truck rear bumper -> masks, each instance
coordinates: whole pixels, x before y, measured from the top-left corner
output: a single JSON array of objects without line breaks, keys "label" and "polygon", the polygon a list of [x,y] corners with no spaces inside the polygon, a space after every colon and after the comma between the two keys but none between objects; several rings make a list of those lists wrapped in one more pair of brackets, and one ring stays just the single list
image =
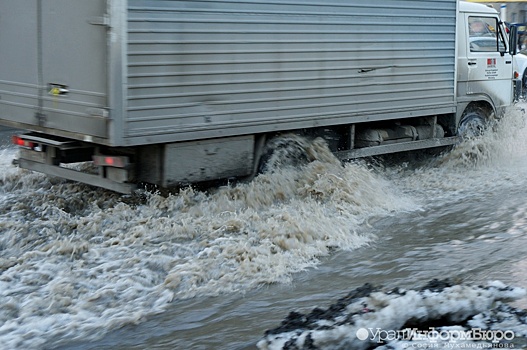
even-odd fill
[{"label": "truck rear bumper", "polygon": [[55,176],[74,181],[81,182],[86,184],[103,188],[126,194],[132,193],[136,187],[134,184],[126,183],[120,183],[100,176],[58,166],[43,163],[23,158],[19,158],[17,161],[19,167],[26,169],[43,173],[48,175]]}]

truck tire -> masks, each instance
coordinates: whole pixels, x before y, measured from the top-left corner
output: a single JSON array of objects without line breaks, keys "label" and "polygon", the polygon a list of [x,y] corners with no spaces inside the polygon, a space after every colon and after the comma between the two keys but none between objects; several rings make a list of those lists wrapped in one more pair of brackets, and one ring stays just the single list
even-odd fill
[{"label": "truck tire", "polygon": [[465,139],[475,138],[481,136],[487,128],[489,123],[489,116],[485,109],[481,108],[472,108],[465,111],[462,116],[458,128],[458,135]]}]

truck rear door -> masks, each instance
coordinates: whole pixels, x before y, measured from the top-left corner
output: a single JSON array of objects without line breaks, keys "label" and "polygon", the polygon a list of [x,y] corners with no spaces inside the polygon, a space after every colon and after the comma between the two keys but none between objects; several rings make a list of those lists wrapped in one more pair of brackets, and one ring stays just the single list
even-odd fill
[{"label": "truck rear door", "polygon": [[106,75],[107,67],[107,27],[105,26],[106,0],[19,0],[0,2],[0,119],[8,121],[12,125],[58,135],[63,135],[83,139],[94,137],[107,138],[107,113],[108,107]]},{"label": "truck rear door", "polygon": [[38,61],[38,44],[37,35],[38,31],[37,14],[37,0],[19,0],[15,1],[0,1],[0,118],[13,122],[30,124],[35,123],[35,112],[39,104]]},{"label": "truck rear door", "polygon": [[104,22],[106,10],[106,0],[44,0],[42,4],[42,60],[41,64],[42,88],[46,90],[43,96],[43,122],[46,127],[94,136],[106,137],[107,86],[106,82],[107,60],[107,28]]}]

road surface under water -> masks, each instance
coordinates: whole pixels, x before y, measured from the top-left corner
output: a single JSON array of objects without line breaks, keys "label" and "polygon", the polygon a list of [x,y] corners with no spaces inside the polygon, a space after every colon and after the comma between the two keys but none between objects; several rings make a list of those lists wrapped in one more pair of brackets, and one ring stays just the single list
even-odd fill
[{"label": "road surface under water", "polygon": [[[495,131],[478,140],[469,141],[445,155],[423,161],[368,164],[360,160],[341,167],[320,142],[314,142],[309,150],[317,160],[300,169],[285,169],[260,176],[251,183],[204,192],[188,189],[170,196],[151,195],[125,196],[21,170],[10,165],[16,151],[6,146],[0,152],[0,294],[0,348],[11,349],[254,349],[266,330],[276,327],[291,310],[303,311],[326,306],[365,282],[390,287],[416,288],[435,278],[449,278],[472,285],[496,279],[513,286],[527,287],[527,132],[518,113],[510,113]],[[517,300],[517,306],[527,307],[526,300]]]}]

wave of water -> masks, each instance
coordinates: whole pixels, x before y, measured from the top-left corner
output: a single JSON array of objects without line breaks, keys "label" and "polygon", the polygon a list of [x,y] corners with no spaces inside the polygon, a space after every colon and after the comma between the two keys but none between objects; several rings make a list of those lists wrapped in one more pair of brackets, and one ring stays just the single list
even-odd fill
[{"label": "wave of water", "polygon": [[443,204],[449,201],[477,195],[482,195],[511,188],[518,188],[524,185],[527,172],[527,129],[525,125],[525,116],[522,110],[514,107],[492,128],[492,132],[486,132],[482,137],[466,140],[449,151],[423,165],[417,167],[405,164],[384,170],[383,174],[391,182],[415,198],[422,198],[432,202]]},{"label": "wave of water", "polygon": [[510,113],[495,130],[480,139],[467,141],[452,151],[422,166],[404,165],[380,168],[358,161],[341,166],[320,140],[305,144],[310,163],[301,168],[281,168],[259,176],[249,183],[205,192],[189,188],[172,195],[148,194],[125,196],[18,169],[10,164],[16,153],[13,149],[0,150],[0,300],[0,349],[52,348],[64,342],[99,338],[109,331],[131,323],[139,323],[152,314],[163,312],[172,301],[198,296],[246,292],[263,284],[290,282],[292,274],[317,265],[320,258],[336,250],[355,250],[377,239],[368,230],[367,220],[419,209],[424,205],[442,205],[453,199],[478,193],[485,194],[504,186],[509,188],[523,184],[527,172],[525,130],[520,127],[523,119],[519,114]]},{"label": "wave of water", "polygon": [[313,161],[301,169],[285,168],[261,175],[249,183],[205,192],[187,188],[174,195],[145,194],[138,196],[123,196],[15,168],[10,163],[15,154],[12,149],[3,149],[0,164],[0,300],[0,346],[9,349],[49,348],[78,339],[94,339],[126,324],[141,322],[145,317],[163,311],[170,302],[190,297],[235,292],[243,293],[262,284],[290,282],[292,274],[317,265],[320,258],[335,249],[353,250],[371,242],[375,237],[362,229],[364,221],[373,216],[393,215],[397,212],[416,209],[417,205],[410,197],[402,195],[385,179],[361,163],[351,163],[343,167],[332,157],[324,144],[316,141],[308,148]]},{"label": "wave of water", "polygon": [[[411,271],[417,274],[423,270],[425,275],[447,272],[478,271],[478,263],[505,266],[500,271],[509,282],[524,285],[526,269],[524,243],[520,238],[527,233],[526,201],[524,195],[527,176],[527,133],[522,112],[511,111],[492,131],[479,138],[467,140],[450,151],[436,158],[429,158],[417,164],[403,162],[393,166],[376,165],[390,184],[421,204],[425,217],[408,222],[384,220],[391,224],[408,225],[408,233],[419,236],[426,227],[427,245],[417,247],[418,252],[404,251],[395,257],[398,261],[416,265]],[[277,329],[268,330],[258,346],[263,349],[283,349],[304,348],[323,349],[376,348],[383,349],[432,348],[525,347],[526,325],[525,311],[500,303],[484,303],[478,300],[482,295],[479,286],[456,295],[425,295],[424,304],[411,292],[403,291],[404,297],[395,304],[384,299],[380,306],[361,299],[349,305],[353,291],[326,309],[316,307],[309,313],[298,313],[296,305],[292,305],[293,310]],[[464,341],[450,337],[439,342],[427,338],[366,343],[359,332],[380,329],[394,332],[409,324],[418,328],[428,330],[429,325],[445,333],[475,330],[506,331],[514,338],[514,342],[491,343],[475,339]],[[399,291],[386,293],[387,299],[398,299]],[[461,310],[466,314],[454,321],[449,318]],[[412,254],[427,255],[420,265]],[[428,224],[430,217],[446,222]],[[430,215],[436,208],[440,215]],[[393,237],[395,244],[401,244],[397,237]],[[481,283],[480,277],[488,275],[484,272],[476,280]],[[375,315],[380,309],[387,312]],[[518,305],[525,307],[525,300]],[[444,299],[435,301],[436,296]],[[451,235],[448,228],[456,233]]]}]

